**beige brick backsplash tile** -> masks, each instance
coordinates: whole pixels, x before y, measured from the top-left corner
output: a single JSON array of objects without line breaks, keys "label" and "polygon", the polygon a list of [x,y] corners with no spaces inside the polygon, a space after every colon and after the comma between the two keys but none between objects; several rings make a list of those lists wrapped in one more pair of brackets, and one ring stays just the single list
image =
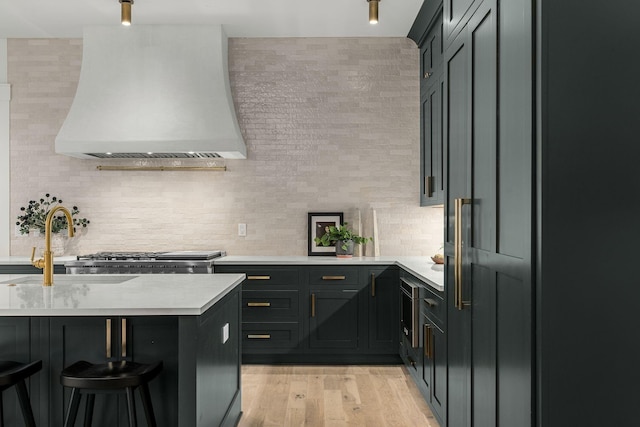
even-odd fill
[{"label": "beige brick backsplash tile", "polygon": [[[73,159],[53,153],[54,140],[71,104],[79,76],[83,41],[76,39],[9,39],[8,44],[8,79],[12,87],[11,114],[11,210],[13,219],[28,200],[49,192],[78,207],[92,223],[73,244],[74,251],[85,253],[101,250],[157,250],[222,248],[235,255],[305,255],[307,251],[307,212],[343,211],[347,221],[353,223],[360,208],[366,235],[372,235],[371,209],[376,208],[380,233],[380,247],[382,255],[431,255],[442,245],[443,209],[419,208],[419,54],[413,42],[403,38],[351,38],[253,39],[235,38],[229,40],[230,81],[240,125],[248,148],[248,160],[226,160],[227,173],[167,172],[102,172],[95,169],[100,161]],[[30,239],[12,236],[11,254],[23,255],[29,252]],[[239,222],[247,224],[247,237],[236,236]]]}]

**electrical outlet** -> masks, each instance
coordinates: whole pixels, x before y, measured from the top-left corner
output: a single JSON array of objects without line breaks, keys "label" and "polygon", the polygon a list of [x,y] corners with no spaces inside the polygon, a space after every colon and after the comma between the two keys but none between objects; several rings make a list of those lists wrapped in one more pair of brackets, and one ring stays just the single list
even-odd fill
[{"label": "electrical outlet", "polygon": [[243,237],[247,235],[247,224],[243,223],[239,223],[238,226],[238,236],[243,236]]}]

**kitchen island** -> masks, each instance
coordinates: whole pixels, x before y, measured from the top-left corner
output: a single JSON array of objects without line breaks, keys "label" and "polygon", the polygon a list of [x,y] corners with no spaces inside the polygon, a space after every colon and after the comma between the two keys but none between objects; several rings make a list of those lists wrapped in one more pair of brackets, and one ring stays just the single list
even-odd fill
[{"label": "kitchen island", "polygon": [[[56,275],[53,287],[42,287],[42,276],[0,275],[0,359],[25,361],[42,359],[44,369],[30,379],[29,389],[37,425],[61,426],[70,393],[59,384],[59,374],[63,368],[79,360],[86,360],[94,363],[126,359],[144,363],[162,359],[164,366],[162,373],[149,384],[159,426],[175,427],[212,426],[234,426],[241,414],[240,375],[240,285],[245,278],[241,273],[208,275]],[[126,401],[121,395],[100,395],[96,400],[94,426],[127,426]],[[6,425],[20,425],[22,421],[14,393],[4,393]],[[138,411],[139,421],[143,423],[143,411]]]}]

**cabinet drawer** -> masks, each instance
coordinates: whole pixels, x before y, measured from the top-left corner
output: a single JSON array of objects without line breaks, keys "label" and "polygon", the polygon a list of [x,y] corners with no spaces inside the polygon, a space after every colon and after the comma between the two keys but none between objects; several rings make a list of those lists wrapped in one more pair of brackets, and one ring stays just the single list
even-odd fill
[{"label": "cabinet drawer", "polygon": [[259,286],[282,285],[293,285],[297,286],[299,282],[299,268],[292,268],[268,266],[239,266],[223,265],[214,267],[216,273],[246,273],[245,287],[248,286],[254,288]]},{"label": "cabinet drawer", "polygon": [[421,309],[422,313],[433,319],[437,323],[439,327],[443,327],[445,316],[446,318],[445,303],[442,295],[436,292],[432,291],[430,287],[425,286],[421,293]]},{"label": "cabinet drawer", "polygon": [[359,284],[358,267],[344,267],[326,266],[328,267],[314,268],[309,269],[309,285],[355,285]]},{"label": "cabinet drawer", "polygon": [[243,331],[242,345],[243,351],[247,350],[274,349],[294,349],[298,347],[299,341],[299,323],[289,323],[261,323],[244,322],[242,327]]},{"label": "cabinet drawer", "polygon": [[295,290],[242,290],[242,312],[243,320],[248,321],[271,321],[284,318],[298,319],[299,314],[299,291]]}]

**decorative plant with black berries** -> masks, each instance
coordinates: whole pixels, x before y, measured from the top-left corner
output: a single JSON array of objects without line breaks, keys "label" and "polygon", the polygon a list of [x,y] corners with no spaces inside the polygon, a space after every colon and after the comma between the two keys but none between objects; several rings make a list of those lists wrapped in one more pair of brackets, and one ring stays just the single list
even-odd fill
[{"label": "decorative plant with black berries", "polygon": [[[35,200],[31,200],[26,207],[21,207],[20,210],[23,213],[17,217],[18,221],[16,223],[21,234],[28,234],[30,229],[37,229],[44,234],[46,218],[50,210],[63,202],[55,196],[51,196],[48,192],[43,199]],[[73,219],[74,232],[79,227],[86,228],[90,223],[89,219],[76,217],[80,212],[77,206],[73,206],[70,211]],[[51,230],[53,234],[67,229],[67,222],[65,216],[54,216],[51,225]]]}]

